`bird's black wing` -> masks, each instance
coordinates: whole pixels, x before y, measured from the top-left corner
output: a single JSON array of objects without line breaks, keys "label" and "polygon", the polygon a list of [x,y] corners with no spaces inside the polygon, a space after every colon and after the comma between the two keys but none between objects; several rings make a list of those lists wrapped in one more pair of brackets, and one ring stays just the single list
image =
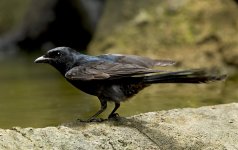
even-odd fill
[{"label": "bird's black wing", "polygon": [[117,79],[121,78],[130,77],[138,75],[142,75],[159,72],[164,72],[160,70],[155,70],[147,68],[134,64],[129,64],[113,63],[106,61],[101,61],[99,62],[93,62],[82,64],[84,65],[77,66],[69,70],[65,75],[66,78],[70,80],[81,80],[85,81],[96,80],[113,79]]},{"label": "bird's black wing", "polygon": [[129,55],[115,54],[106,54],[102,55],[96,56],[103,59],[110,60],[114,62],[125,64],[136,64],[136,65],[148,68],[155,66],[166,66],[173,65],[177,62],[170,60],[160,60],[152,59],[145,57],[133,55]]}]

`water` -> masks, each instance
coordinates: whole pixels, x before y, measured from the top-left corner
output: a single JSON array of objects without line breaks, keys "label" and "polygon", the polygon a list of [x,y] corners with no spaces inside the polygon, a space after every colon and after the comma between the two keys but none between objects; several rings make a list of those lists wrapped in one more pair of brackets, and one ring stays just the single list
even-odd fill
[{"label": "water", "polygon": [[[79,118],[86,119],[96,112],[100,107],[99,102],[96,97],[88,95],[78,90],[65,81],[63,77],[52,67],[46,64],[34,64],[33,61],[40,54],[32,56],[20,56],[17,58],[7,59],[0,62],[0,128],[10,128],[14,126],[27,127],[38,127],[55,126],[65,122],[73,121]],[[154,85],[146,89],[129,101],[122,104],[118,111],[121,116],[128,116],[146,112],[164,110],[175,108],[194,107],[234,102],[238,101],[238,95],[236,91],[237,87],[237,77],[224,83],[214,83],[207,85],[175,85],[169,84],[165,85]],[[101,117],[106,117],[114,107],[114,104],[109,104],[107,111],[105,111]]]}]

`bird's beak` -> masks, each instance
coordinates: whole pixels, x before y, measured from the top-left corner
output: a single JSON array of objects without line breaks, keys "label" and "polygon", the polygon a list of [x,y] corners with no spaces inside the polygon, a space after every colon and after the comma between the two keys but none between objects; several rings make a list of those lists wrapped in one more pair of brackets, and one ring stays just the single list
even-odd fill
[{"label": "bird's beak", "polygon": [[34,63],[48,63],[50,60],[50,58],[46,58],[44,55],[40,57],[35,60]]}]

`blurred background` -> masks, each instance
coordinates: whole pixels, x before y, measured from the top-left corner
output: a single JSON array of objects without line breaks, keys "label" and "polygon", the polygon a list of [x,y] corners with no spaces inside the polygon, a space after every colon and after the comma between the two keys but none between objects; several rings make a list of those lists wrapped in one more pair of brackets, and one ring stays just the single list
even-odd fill
[{"label": "blurred background", "polygon": [[[71,86],[55,69],[48,65],[32,63],[35,59],[50,49],[59,46],[69,46],[85,54],[96,55],[106,53],[112,53],[135,54],[160,59],[172,59],[178,61],[174,67],[160,68],[167,70],[179,70],[193,68],[205,68],[216,67],[228,75],[227,81],[198,85],[176,85],[172,84],[154,85],[146,89],[130,100],[122,104],[118,112],[124,117],[146,112],[188,107],[193,107],[238,102],[238,15],[238,0],[209,0],[205,1],[189,0],[81,0],[1,0],[0,7],[0,128],[10,128],[14,126],[27,127],[42,127],[55,125],[80,119],[86,119],[96,112],[101,107],[97,98],[86,94]],[[106,117],[115,105],[109,104],[107,111],[100,117]]]}]

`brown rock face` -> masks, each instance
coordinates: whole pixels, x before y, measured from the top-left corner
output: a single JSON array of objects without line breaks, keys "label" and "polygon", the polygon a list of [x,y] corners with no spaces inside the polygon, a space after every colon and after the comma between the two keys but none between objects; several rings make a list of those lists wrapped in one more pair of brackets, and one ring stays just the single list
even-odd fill
[{"label": "brown rock face", "polygon": [[162,1],[150,0],[146,1],[142,0],[130,1],[123,0],[119,1],[108,1],[104,14],[99,25],[95,36],[89,47],[89,51],[92,53],[130,53],[150,56],[158,58],[171,58],[181,62],[184,67],[201,67],[229,65],[238,67],[238,45],[238,23],[237,16],[238,12],[237,5],[233,0],[224,1],[220,0],[216,1],[176,0]]}]

